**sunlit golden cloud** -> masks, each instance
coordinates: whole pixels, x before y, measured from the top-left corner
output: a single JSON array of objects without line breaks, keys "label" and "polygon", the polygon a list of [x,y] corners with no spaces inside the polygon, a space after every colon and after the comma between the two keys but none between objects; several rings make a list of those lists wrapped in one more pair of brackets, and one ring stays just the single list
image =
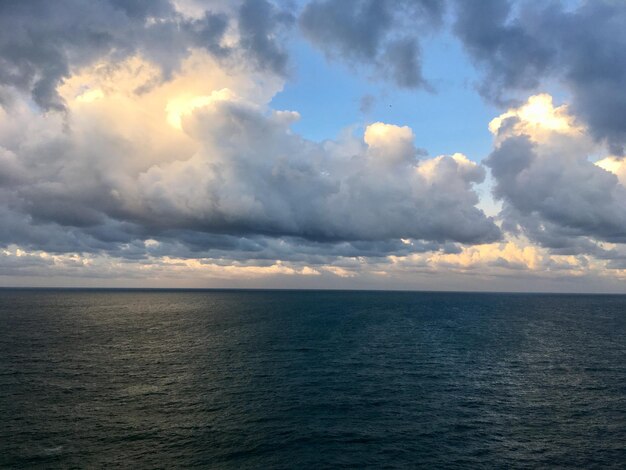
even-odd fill
[{"label": "sunlit golden cloud", "polygon": [[512,108],[490,121],[488,128],[492,134],[503,136],[509,135],[513,132],[517,134],[526,134],[536,141],[544,141],[549,134],[557,133],[572,136],[580,136],[584,131],[584,127],[576,123],[575,119],[569,112],[567,104],[555,107],[551,95],[544,93],[528,97],[528,101],[517,108]]}]

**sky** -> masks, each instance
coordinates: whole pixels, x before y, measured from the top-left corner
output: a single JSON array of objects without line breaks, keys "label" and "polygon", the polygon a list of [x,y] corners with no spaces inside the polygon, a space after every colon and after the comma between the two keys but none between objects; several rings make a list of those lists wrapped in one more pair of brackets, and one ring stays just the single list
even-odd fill
[{"label": "sky", "polygon": [[626,1],[393,0],[7,0],[0,2],[0,286],[100,287],[309,288],[585,292],[626,292]]}]

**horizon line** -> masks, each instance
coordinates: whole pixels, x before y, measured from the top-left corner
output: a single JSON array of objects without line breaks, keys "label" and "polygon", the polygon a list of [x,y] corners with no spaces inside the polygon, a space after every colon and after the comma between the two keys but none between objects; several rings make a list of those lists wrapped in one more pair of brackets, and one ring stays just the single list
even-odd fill
[{"label": "horizon line", "polygon": [[242,287],[119,287],[97,286],[78,286],[74,287],[62,286],[0,286],[0,291],[12,290],[37,291],[160,291],[195,291],[199,292],[220,291],[245,292],[249,291],[262,292],[325,292],[400,293],[445,294],[483,294],[506,295],[564,295],[587,296],[599,295],[626,296],[626,292],[579,292],[557,291],[515,291],[461,290],[436,290],[402,289],[352,288],[292,288],[288,287],[282,288]]}]

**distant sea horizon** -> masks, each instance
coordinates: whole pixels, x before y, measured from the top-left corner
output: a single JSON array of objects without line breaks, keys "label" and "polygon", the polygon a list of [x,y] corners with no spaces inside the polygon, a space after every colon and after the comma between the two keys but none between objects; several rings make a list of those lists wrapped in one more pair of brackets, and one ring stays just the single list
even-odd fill
[{"label": "distant sea horizon", "polygon": [[561,291],[511,290],[457,290],[409,289],[399,288],[395,289],[383,288],[337,288],[293,287],[177,287],[160,287],[144,286],[134,287],[96,286],[37,286],[20,285],[16,286],[0,286],[0,290],[15,290],[34,291],[38,290],[97,291],[197,291],[218,291],[231,291],[240,292],[252,291],[287,292],[365,292],[393,293],[456,294],[494,294],[527,295],[565,295],[582,296],[589,295],[626,296],[626,292],[606,291],[581,291],[571,292],[565,290]]}]

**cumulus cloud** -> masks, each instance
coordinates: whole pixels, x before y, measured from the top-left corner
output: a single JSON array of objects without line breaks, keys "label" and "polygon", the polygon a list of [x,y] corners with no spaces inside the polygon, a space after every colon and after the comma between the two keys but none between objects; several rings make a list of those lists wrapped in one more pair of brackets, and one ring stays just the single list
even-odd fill
[{"label": "cumulus cloud", "polygon": [[[0,84],[31,93],[33,101],[45,109],[65,110],[65,103],[57,91],[57,86],[77,69],[101,61],[114,63],[138,54],[159,67],[159,80],[167,80],[192,50],[200,48],[234,66],[240,64],[242,56],[251,58],[254,65],[278,74],[286,73],[287,55],[276,40],[290,23],[290,13],[265,0],[255,1],[230,2],[227,9],[210,3],[207,8],[193,10],[196,16],[185,15],[190,6],[166,0],[145,1],[141,0],[63,0],[52,2],[42,0],[24,1],[0,2]],[[6,104],[11,97],[5,95],[2,101]]]},{"label": "cumulus cloud", "polygon": [[306,5],[300,16],[299,22],[304,35],[330,58],[342,60],[351,65],[364,65],[370,68],[378,78],[387,79],[401,87],[410,88],[431,88],[422,73],[419,37],[438,27],[443,19],[444,3],[430,0],[408,1],[368,0],[313,0]]},{"label": "cumulus cloud", "polygon": [[[296,111],[273,111],[267,104],[283,84],[282,79],[266,69],[238,70],[222,66],[219,58],[202,47],[188,52],[168,80],[160,81],[161,68],[139,53],[112,64],[104,61],[75,68],[54,90],[66,107],[66,114],[41,113],[22,99],[0,112],[1,160],[0,208],[4,223],[0,233],[3,244],[19,243],[28,249],[52,252],[104,253],[129,259],[157,252],[162,256],[228,256],[232,259],[300,259],[319,264],[343,256],[381,256],[448,247],[452,243],[481,243],[499,239],[500,233],[495,223],[476,207],[478,199],[473,187],[484,179],[485,169],[461,155],[428,158],[415,146],[410,128],[383,123],[370,124],[361,135],[346,134],[335,141],[312,142],[292,132],[290,125],[300,117]],[[404,244],[400,239],[415,240],[414,244]]]},{"label": "cumulus cloud", "polygon": [[601,257],[605,251],[598,242],[626,243],[626,189],[611,169],[619,170],[621,165],[616,166],[610,157],[594,162],[592,155],[601,150],[585,128],[578,125],[565,106],[554,107],[550,95],[539,95],[530,98],[526,104],[510,110],[493,120],[490,127],[496,136],[496,147],[485,161],[495,179],[494,196],[504,202],[503,212],[504,228],[513,233],[523,233],[532,240],[559,253],[590,253]]},{"label": "cumulus cloud", "polygon": [[[242,103],[219,102],[197,111],[187,125],[188,131],[203,142],[203,149],[187,160],[152,167],[140,175],[138,181],[139,198],[145,205],[138,211],[142,214],[154,212],[157,220],[177,221],[186,228],[210,227],[217,232],[270,234],[302,237],[314,240],[382,240],[401,237],[442,241],[476,242],[496,238],[499,230],[475,206],[477,199],[471,185],[484,179],[484,171],[474,163],[443,156],[435,161],[418,161],[410,129],[377,123],[366,128],[364,143],[355,139],[319,145],[289,133],[283,122]],[[429,166],[428,179],[422,169]]]},{"label": "cumulus cloud", "polygon": [[[205,266],[232,263],[274,266],[279,259],[293,263],[275,272],[307,274],[308,266],[332,266],[326,272],[349,277],[347,266],[333,264],[340,260],[375,258],[434,250],[457,251],[456,243],[478,243],[499,238],[499,228],[476,207],[478,201],[473,186],[484,179],[484,169],[460,155],[429,158],[415,146],[410,128],[383,123],[370,124],[361,136],[347,133],[338,140],[314,143],[292,132],[290,125],[300,118],[296,111],[273,111],[267,104],[282,87],[289,63],[279,37],[294,20],[285,7],[267,1],[197,2],[193,0],[147,2],[74,1],[2,3],[0,45],[2,106],[0,110],[0,245],[19,247],[5,252],[3,265],[14,273],[22,261],[27,272],[46,269],[69,274],[80,268],[119,273],[125,261],[162,265],[161,259],[206,259]],[[386,45],[386,51],[403,59],[414,53],[413,44],[399,42]],[[405,80],[415,80],[407,70]]]},{"label": "cumulus cloud", "polygon": [[[420,287],[433,288],[445,277],[448,288],[501,279],[540,279],[551,285],[559,279],[583,279],[592,271],[598,280],[610,270],[614,279],[626,279],[626,164],[620,153],[625,127],[621,83],[626,75],[621,57],[623,8],[617,3],[598,1],[568,8],[554,2],[533,9],[525,2],[458,2],[455,29],[474,60],[490,74],[481,91],[500,103],[552,81],[566,85],[572,104],[556,106],[549,94],[539,94],[513,105],[489,124],[495,148],[481,164],[460,153],[431,156],[416,145],[414,130],[400,122],[374,122],[345,129],[337,138],[319,142],[307,139],[295,131],[298,111],[271,109],[272,98],[283,89],[291,69],[284,38],[296,22],[307,39],[329,56],[405,88],[429,88],[421,69],[421,38],[444,24],[444,1],[311,0],[299,11],[288,1],[253,0],[61,1],[2,2],[0,6],[0,277],[120,280],[139,283],[149,277],[163,283],[276,279],[306,278],[310,286],[404,286],[411,279],[420,279]],[[490,170],[494,196],[503,206],[497,219],[485,216],[476,190]],[[361,103],[363,113],[370,112],[372,97],[366,94]]]},{"label": "cumulus cloud", "polygon": [[622,153],[626,139],[626,92],[622,84],[626,81],[626,59],[623,52],[626,47],[626,3],[608,0],[584,1],[572,6],[564,2],[549,1],[541,3],[525,1],[485,0],[468,1],[458,0],[457,7],[456,33],[475,62],[486,70],[481,88],[484,95],[501,102],[511,97],[510,92],[528,92],[555,81],[562,83],[572,95],[572,112],[585,122],[594,138],[607,141],[615,153]]}]

